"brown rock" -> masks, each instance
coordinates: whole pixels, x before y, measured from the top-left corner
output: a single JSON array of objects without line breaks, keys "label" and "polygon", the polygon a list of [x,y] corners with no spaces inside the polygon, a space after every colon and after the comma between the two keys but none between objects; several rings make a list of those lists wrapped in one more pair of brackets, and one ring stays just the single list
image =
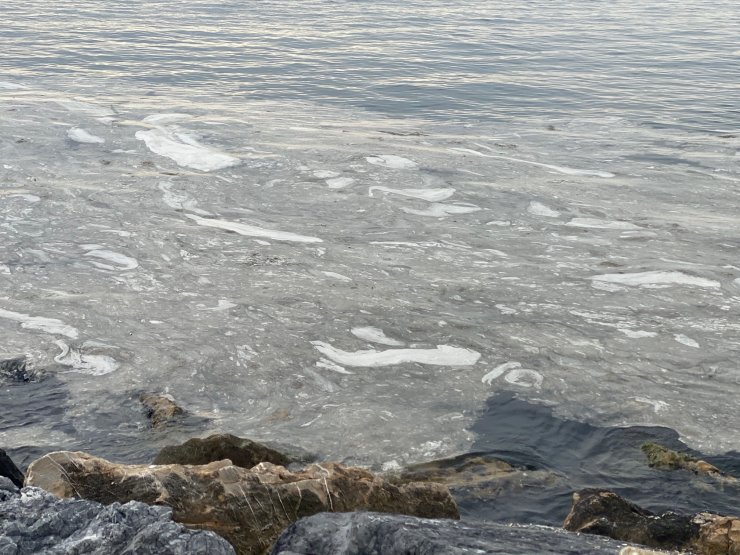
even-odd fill
[{"label": "brown rock", "polygon": [[653,442],[649,442],[642,445],[641,449],[648,459],[649,466],[663,470],[688,470],[697,474],[707,475],[727,481],[736,482],[735,478],[723,472],[709,463],[686,454],[675,451]]},{"label": "brown rock", "polygon": [[185,411],[181,407],[177,405],[173,397],[165,394],[145,393],[139,396],[139,400],[145,408],[146,414],[154,428],[162,427],[179,416],[184,415]]},{"label": "brown rock", "polygon": [[202,465],[221,460],[228,459],[236,466],[250,468],[262,462],[268,462],[273,464],[286,466],[295,460],[286,455],[259,443],[227,434],[217,434],[203,439],[199,438],[193,438],[180,445],[164,447],[154,459],[154,464]]},{"label": "brown rock", "polygon": [[359,510],[398,513],[430,518],[459,518],[458,508],[445,486],[432,483],[412,483],[396,486],[365,470],[333,463],[315,464],[295,473],[269,463],[261,463],[248,471],[225,460],[200,466],[166,465],[120,465],[81,452],[55,452],[38,459],[28,468],[26,484],[43,488],[60,497],[79,497],[107,504],[116,501],[124,503],[133,500],[173,507],[173,519],[187,526],[212,530],[229,540],[239,554],[264,554],[283,529],[299,518],[326,511],[343,512]]},{"label": "brown rock", "polygon": [[696,515],[681,515],[669,512],[661,515],[656,515],[629,502],[612,492],[603,490],[583,490],[573,494],[573,505],[564,523],[564,528],[570,531],[601,535],[624,541],[662,549],[690,550],[701,555],[740,555],[740,518],[719,516],[706,513],[700,513]]}]

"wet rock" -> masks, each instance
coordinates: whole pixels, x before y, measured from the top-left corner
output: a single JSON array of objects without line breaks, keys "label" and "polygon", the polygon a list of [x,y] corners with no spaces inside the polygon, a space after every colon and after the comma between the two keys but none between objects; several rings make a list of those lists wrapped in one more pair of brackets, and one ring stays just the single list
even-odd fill
[{"label": "wet rock", "polygon": [[22,487],[24,482],[24,475],[7,454],[4,450],[0,449],[0,477],[8,478],[15,486]]},{"label": "wet rock", "polygon": [[26,382],[37,381],[41,379],[42,373],[32,368],[25,356],[16,356],[18,357],[4,358],[0,357],[0,379],[11,382]]},{"label": "wet rock", "polygon": [[681,469],[688,470],[697,474],[703,474],[718,478],[725,480],[736,481],[734,477],[724,473],[713,465],[705,461],[698,459],[687,454],[672,450],[659,444],[652,442],[647,442],[640,447],[647,457],[649,466],[663,470],[677,470]]},{"label": "wet rock", "polygon": [[662,549],[672,549],[693,551],[702,555],[740,555],[740,518],[700,513],[696,515],[681,515],[669,512],[661,515],[654,514],[624,499],[612,492],[604,490],[585,490],[573,494],[573,504],[571,510],[564,523],[564,529],[572,531],[600,535]]},{"label": "wet rock", "polygon": [[116,503],[106,506],[90,501],[69,499],[61,500],[38,488],[28,487],[18,490],[7,480],[0,477],[0,553],[18,555],[43,553],[49,555],[88,554],[189,555],[233,555],[233,549],[225,540],[210,532],[189,530],[171,520],[171,508],[155,507],[133,501],[123,505]]},{"label": "wet rock", "polygon": [[542,526],[523,526],[493,523],[465,523],[448,520],[431,520],[398,515],[359,512],[338,514],[324,513],[301,519],[287,529],[280,537],[273,548],[272,555],[321,554],[364,555],[402,555],[421,553],[428,555],[458,555],[478,553],[519,555],[540,554],[617,554],[622,544],[616,541],[601,537],[572,534],[559,529]]},{"label": "wet rock", "polygon": [[247,468],[251,468],[261,462],[267,462],[277,465],[287,466],[295,460],[286,455],[257,442],[227,434],[217,434],[203,439],[199,438],[193,438],[180,445],[164,447],[154,459],[154,464],[161,465],[169,464],[192,465],[202,465],[221,460],[228,459],[236,466]]},{"label": "wet rock", "polygon": [[200,466],[164,465],[120,465],[84,453],[58,452],[46,455],[29,466],[26,484],[41,487],[60,497],[74,496],[106,503],[136,500],[151,504],[167,505],[173,508],[173,519],[188,526],[212,530],[227,538],[239,554],[264,553],[285,527],[299,518],[326,511],[339,512],[361,510],[400,513],[431,518],[458,518],[457,506],[445,486],[431,483],[414,483],[397,486],[363,469],[328,463],[321,465],[314,464],[299,472],[291,472],[281,466],[263,462],[249,470],[224,460]]},{"label": "wet rock", "polygon": [[145,409],[147,417],[151,422],[153,428],[159,428],[185,414],[185,411],[177,404],[172,396],[165,394],[145,393],[140,395],[139,400]]}]

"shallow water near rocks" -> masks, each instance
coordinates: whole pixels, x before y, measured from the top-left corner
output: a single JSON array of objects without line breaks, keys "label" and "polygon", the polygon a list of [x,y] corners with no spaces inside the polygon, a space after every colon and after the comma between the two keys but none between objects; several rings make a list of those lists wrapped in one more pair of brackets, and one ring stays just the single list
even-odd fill
[{"label": "shallow water near rocks", "polygon": [[[583,424],[567,428],[575,443],[598,426],[662,426],[674,429],[685,444],[710,456],[739,450],[740,247],[740,109],[731,101],[740,77],[735,30],[740,11],[734,3],[721,2],[709,11],[697,3],[599,2],[586,11],[577,3],[512,2],[418,3],[317,2],[307,7],[271,2],[118,3],[99,0],[61,3],[4,2],[5,29],[0,38],[0,354],[25,354],[48,378],[0,386],[0,443],[23,460],[51,448],[81,449],[116,460],[145,463],[162,445],[212,430],[293,444],[328,458],[385,468],[481,449],[518,452],[519,436],[503,433],[526,420],[503,418],[493,447],[476,423],[491,396],[508,391],[536,405],[552,405],[556,417]],[[136,399],[142,390],[170,393],[192,416],[183,426],[151,431]],[[619,482],[622,470],[610,468],[607,445],[594,442],[604,453],[603,481]],[[536,522],[548,508],[535,504],[521,510]],[[646,29],[641,22],[658,14],[663,25]]]}]

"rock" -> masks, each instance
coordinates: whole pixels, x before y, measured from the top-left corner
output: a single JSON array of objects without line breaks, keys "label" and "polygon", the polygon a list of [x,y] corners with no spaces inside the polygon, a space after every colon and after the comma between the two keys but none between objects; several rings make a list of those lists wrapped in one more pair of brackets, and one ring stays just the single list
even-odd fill
[{"label": "rock", "polygon": [[24,482],[24,475],[13,462],[4,450],[0,449],[0,477],[8,478],[16,487],[22,487]]},{"label": "rock", "polygon": [[704,513],[693,515],[681,515],[671,512],[660,515],[656,515],[629,502],[612,492],[592,489],[574,493],[572,508],[564,523],[564,529],[572,531],[600,535],[662,549],[688,550],[704,555],[740,555],[740,517],[726,517]]},{"label": "rock", "polygon": [[649,466],[663,470],[674,470],[683,469],[691,471],[697,474],[703,474],[726,480],[735,481],[735,478],[726,474],[708,462],[698,459],[689,455],[672,450],[653,442],[647,442],[641,446],[642,451],[644,452],[648,459]]},{"label": "rock", "polygon": [[180,445],[164,447],[154,459],[154,464],[160,465],[169,464],[192,465],[203,465],[213,462],[226,459],[230,460],[233,465],[249,469],[263,461],[278,465],[286,466],[295,460],[262,444],[228,434],[217,434],[203,439],[193,438]]},{"label": "rock", "polygon": [[177,404],[172,396],[164,394],[145,393],[139,396],[139,400],[145,408],[147,417],[151,422],[153,428],[159,428],[174,420],[179,416],[185,415],[185,411]]},{"label": "rock", "polygon": [[0,358],[0,378],[12,382],[24,382],[37,381],[41,378],[41,374],[31,368],[25,355],[21,356],[8,358]]},{"label": "rock", "polygon": [[271,555],[322,554],[365,555],[405,555],[410,554],[441,555],[459,555],[477,553],[521,555],[538,554],[617,554],[622,544],[605,538],[572,534],[556,528],[528,525],[513,525],[494,523],[465,523],[447,520],[431,520],[398,515],[359,512],[355,513],[323,513],[299,520],[285,531],[276,542]]},{"label": "rock", "polygon": [[187,526],[212,530],[227,538],[239,554],[264,553],[287,525],[302,517],[325,511],[341,512],[359,510],[400,513],[433,518],[458,518],[458,509],[447,488],[439,484],[427,483],[413,483],[396,486],[365,470],[332,463],[314,464],[299,472],[293,472],[270,463],[261,463],[251,469],[234,466],[228,459],[200,466],[166,465],[119,465],[84,453],[55,452],[38,459],[29,466],[26,484],[44,488],[60,497],[75,496],[104,503],[136,501],[173,507],[173,519]]},{"label": "rock", "polygon": [[155,507],[133,501],[123,505],[116,503],[106,506],[91,501],[67,499],[61,500],[38,488],[28,487],[18,490],[7,480],[0,477],[0,553],[18,555],[43,553],[49,555],[87,554],[174,555],[234,555],[233,549],[225,540],[210,532],[189,530],[171,520],[171,508]]}]

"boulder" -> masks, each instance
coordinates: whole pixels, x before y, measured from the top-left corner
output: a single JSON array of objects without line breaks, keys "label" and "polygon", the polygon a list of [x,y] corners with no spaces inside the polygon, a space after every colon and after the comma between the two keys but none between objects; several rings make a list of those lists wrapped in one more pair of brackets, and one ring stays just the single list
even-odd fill
[{"label": "boulder", "polygon": [[668,448],[662,445],[652,442],[647,442],[641,446],[641,449],[648,459],[649,466],[655,468],[663,470],[688,470],[697,474],[702,474],[728,481],[737,481],[735,478],[723,472],[710,463],[691,456]]},{"label": "boulder", "polygon": [[662,549],[688,550],[704,555],[740,555],[740,518],[700,513],[696,515],[681,515],[669,512],[661,515],[654,514],[622,498],[615,493],[604,490],[589,489],[574,493],[572,508],[564,523],[564,529],[571,531],[600,535]]},{"label": "boulder", "polygon": [[41,377],[41,373],[31,368],[25,355],[18,356],[9,358],[5,358],[0,355],[0,379],[10,382],[25,382],[38,381]]},{"label": "boulder", "polygon": [[0,477],[0,554],[27,555],[42,553],[49,555],[85,554],[172,555],[234,555],[234,550],[224,539],[210,532],[189,530],[171,520],[171,508],[155,507],[133,501],[122,505],[117,503],[106,506],[91,501],[67,499],[61,500],[38,488],[27,487],[20,490],[7,480]]},{"label": "boulder", "polygon": [[165,394],[145,393],[140,395],[139,400],[144,407],[147,417],[150,421],[153,428],[159,428],[164,426],[168,423],[185,414],[185,411],[177,404],[172,396]]},{"label": "boulder", "polygon": [[4,477],[9,479],[14,484],[18,487],[22,487],[24,482],[24,475],[7,454],[4,450],[0,449],[0,477]]},{"label": "boulder", "polygon": [[286,466],[295,460],[283,454],[262,444],[228,434],[217,434],[203,439],[199,438],[193,438],[180,445],[164,447],[154,459],[154,464],[161,465],[171,464],[190,465],[203,465],[220,460],[229,459],[236,467],[251,468],[261,462],[267,462],[278,465]]},{"label": "boulder", "polygon": [[177,465],[120,465],[80,452],[55,452],[42,457],[30,465],[27,472],[26,484],[40,487],[60,497],[79,497],[104,503],[136,501],[173,507],[173,519],[192,528],[206,528],[226,537],[239,554],[265,553],[285,527],[299,518],[326,511],[337,512],[360,510],[400,513],[432,518],[459,518],[457,506],[446,487],[432,483],[415,483],[395,485],[365,470],[333,463],[315,464],[295,473],[270,463],[261,463],[250,469],[234,466],[228,459],[199,466]]},{"label": "boulder", "polygon": [[[363,555],[405,555],[410,554],[441,555],[457,555],[480,553],[519,555],[601,554],[617,555],[623,544],[606,538],[568,533],[560,529],[543,526],[490,523],[465,523],[456,521],[423,519],[399,515],[357,512],[353,513],[324,513],[301,519],[289,527],[278,539],[272,551],[272,555],[321,554]],[[635,550],[632,555],[643,553]]]}]

